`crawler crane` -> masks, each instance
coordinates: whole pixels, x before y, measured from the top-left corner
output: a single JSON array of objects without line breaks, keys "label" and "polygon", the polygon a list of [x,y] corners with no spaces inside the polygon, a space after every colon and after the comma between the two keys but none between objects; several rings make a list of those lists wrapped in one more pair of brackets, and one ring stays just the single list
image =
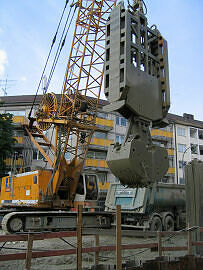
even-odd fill
[{"label": "crawler crane", "polygon": [[[30,121],[29,125],[24,127],[26,133],[34,145],[41,153],[50,166],[50,169],[41,169],[16,175],[13,177],[6,177],[2,180],[1,197],[1,206],[18,210],[5,215],[2,222],[2,228],[9,233],[21,231],[38,230],[66,229],[75,227],[76,223],[76,215],[68,211],[71,207],[75,207],[74,200],[77,195],[79,201],[84,199],[84,190],[90,190],[89,199],[96,200],[97,198],[94,193],[97,183],[94,175],[87,175],[81,176],[85,158],[92,135],[95,129],[95,124],[98,105],[102,85],[105,48],[105,30],[106,22],[112,9],[117,4],[115,0],[81,0],[70,6],[78,10],[70,55],[67,67],[61,99],[57,100],[55,93],[48,93],[44,94],[35,117],[28,116]],[[95,213],[89,217],[88,213],[84,220],[86,226],[109,226],[109,214],[103,215]],[[55,145],[43,134],[48,129],[54,126]],[[65,158],[67,152],[71,154],[69,163]],[[48,147],[49,151],[45,152],[44,147]]]}]

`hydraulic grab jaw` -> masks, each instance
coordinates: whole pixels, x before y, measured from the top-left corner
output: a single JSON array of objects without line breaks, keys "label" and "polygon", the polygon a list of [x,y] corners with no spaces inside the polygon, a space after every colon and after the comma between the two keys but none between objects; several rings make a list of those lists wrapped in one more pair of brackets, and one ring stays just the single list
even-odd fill
[{"label": "hydraulic grab jaw", "polygon": [[129,126],[123,145],[116,144],[110,146],[107,156],[107,164],[115,176],[119,178],[120,182],[124,185],[135,186],[145,186],[156,181],[161,180],[168,170],[168,155],[166,149],[153,144],[151,139],[150,130],[150,126],[162,127],[166,125],[165,118],[170,106],[167,44],[156,27],[147,27],[147,18],[144,16],[142,6],[135,4],[141,1],[134,1],[133,6],[130,10],[125,10],[123,3],[113,9],[106,27],[106,50],[105,73],[105,94],[110,104],[105,107],[105,111],[116,111],[128,119]]},{"label": "hydraulic grab jaw", "polygon": [[110,169],[123,185],[127,185],[130,187],[139,187],[148,186],[152,182],[159,181],[164,176],[168,169],[168,155],[167,150],[163,148],[152,144],[150,132],[148,123],[132,117],[130,120],[130,125],[129,129],[133,130],[132,134],[130,131],[127,135],[125,141],[121,146],[120,144],[110,145],[107,156],[107,163]]}]

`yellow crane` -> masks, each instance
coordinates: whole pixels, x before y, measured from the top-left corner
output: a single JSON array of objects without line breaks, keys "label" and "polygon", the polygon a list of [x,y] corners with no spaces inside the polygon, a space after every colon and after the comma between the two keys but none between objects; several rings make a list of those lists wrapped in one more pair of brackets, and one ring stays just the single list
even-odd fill
[{"label": "yellow crane", "polygon": [[[46,209],[54,210],[55,209],[67,209],[74,206],[74,201],[77,191],[81,195],[80,184],[84,186],[82,188],[93,192],[97,186],[95,176],[91,175],[87,175],[81,176],[85,158],[92,135],[95,129],[95,124],[99,99],[102,86],[104,67],[105,41],[105,29],[106,23],[111,11],[116,4],[116,0],[80,0],[73,5],[78,9],[74,33],[61,98],[57,101],[57,96],[53,93],[46,93],[40,102],[38,110],[34,118],[30,117],[30,124],[24,127],[27,134],[35,146],[41,153],[50,166],[50,169],[42,169],[19,174],[12,177],[4,177],[2,180],[1,197],[0,199],[2,207],[12,207],[23,209],[45,209],[45,211],[40,212],[32,211],[28,214],[17,212],[12,212],[4,217],[2,225],[5,230],[12,232],[31,229],[46,229],[55,224],[60,227],[59,220],[61,217],[61,212],[56,212],[50,217]],[[43,134],[48,129],[54,126],[55,145]],[[66,152],[70,153],[70,159],[68,162],[65,158]],[[47,221],[45,227],[40,227],[43,222],[44,225],[44,218]],[[44,150],[44,146],[49,148],[49,154]],[[36,119],[37,125],[34,124]]]}]

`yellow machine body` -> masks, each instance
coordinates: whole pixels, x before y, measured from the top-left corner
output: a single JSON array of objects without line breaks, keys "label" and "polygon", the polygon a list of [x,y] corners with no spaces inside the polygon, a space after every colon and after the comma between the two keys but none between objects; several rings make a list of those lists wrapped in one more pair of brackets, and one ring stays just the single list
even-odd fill
[{"label": "yellow machine body", "polygon": [[10,176],[4,177],[2,178],[1,191],[0,202],[1,206],[15,206],[38,207],[42,207],[41,202],[42,198],[42,194],[45,194],[52,172],[47,170],[37,170],[35,171],[29,172],[15,175],[14,177]]}]

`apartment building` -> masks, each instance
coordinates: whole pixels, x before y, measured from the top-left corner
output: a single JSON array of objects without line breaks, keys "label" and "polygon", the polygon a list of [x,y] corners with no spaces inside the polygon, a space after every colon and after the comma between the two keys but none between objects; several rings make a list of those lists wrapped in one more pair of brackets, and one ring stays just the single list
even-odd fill
[{"label": "apartment building", "polygon": [[[169,124],[167,127],[159,129],[152,129],[151,131],[153,142],[158,145],[165,147],[167,149],[169,157],[169,169],[162,181],[168,183],[177,183],[184,184],[183,166],[188,162],[195,158],[203,160],[203,122],[195,120],[193,115],[187,114],[180,116],[172,114],[168,114],[168,120]],[[97,129],[94,134],[88,151],[85,163],[84,171],[93,172],[97,174],[99,179],[99,184],[100,190],[105,192],[108,188],[110,182],[119,181],[109,170],[106,161],[106,157],[109,144],[116,142],[123,143],[128,123],[126,119],[117,113],[106,113],[103,108],[103,106],[109,103],[104,100],[100,100],[96,121]],[[37,166],[48,166],[43,160],[43,157],[23,135],[23,131],[20,127],[20,123],[26,123],[27,119],[34,98],[31,94],[26,96],[15,96],[11,97],[7,96],[0,98],[4,103],[0,109],[0,113],[9,112],[14,115],[13,119],[15,127],[15,137],[17,140],[16,149],[18,154],[11,159],[6,160],[8,167],[11,168],[13,163],[12,163],[15,158],[15,166],[17,170],[23,167],[26,171]],[[33,113],[37,110],[37,106],[42,96],[37,96],[34,108],[33,109]],[[49,130],[45,136],[50,137],[50,132]],[[70,158],[69,154],[66,154],[66,159]]]}]

